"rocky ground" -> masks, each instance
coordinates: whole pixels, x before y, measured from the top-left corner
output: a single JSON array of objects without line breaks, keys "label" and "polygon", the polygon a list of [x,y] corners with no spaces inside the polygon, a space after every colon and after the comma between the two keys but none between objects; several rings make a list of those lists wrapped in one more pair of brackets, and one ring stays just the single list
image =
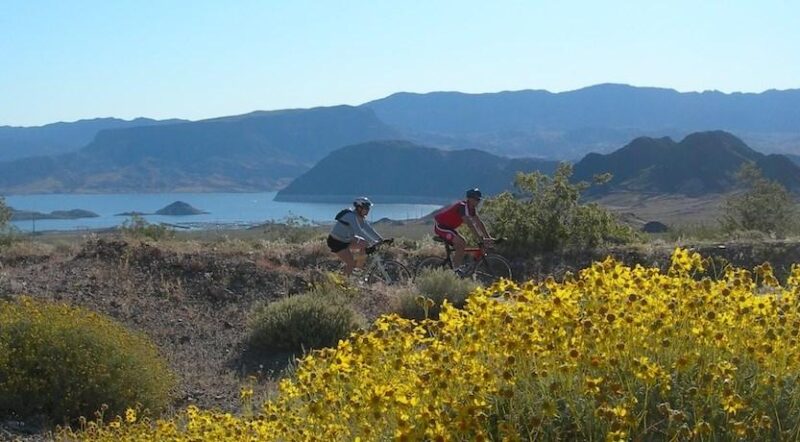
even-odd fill
[{"label": "rocky ground", "polygon": [[[13,297],[25,294],[38,298],[60,301],[104,313],[134,330],[144,333],[155,342],[180,378],[173,405],[177,409],[192,404],[235,411],[239,405],[239,388],[252,378],[265,390],[270,389],[279,369],[291,356],[278,354],[268,363],[250,358],[246,353],[247,317],[256,303],[272,301],[305,290],[321,275],[318,264],[331,258],[321,241],[297,245],[243,247],[238,250],[207,244],[180,247],[151,244],[116,236],[88,239],[74,247],[41,251],[0,253],[0,297]],[[651,244],[633,247],[621,247],[588,253],[552,254],[510,260],[517,279],[540,278],[550,274],[558,278],[568,271],[575,271],[609,254],[629,264],[666,266],[674,245]],[[800,261],[800,242],[774,242],[753,244],[706,244],[693,247],[707,256],[714,256],[720,270],[727,263],[748,267],[770,261],[780,277],[785,277],[792,263]],[[386,311],[392,293],[376,288],[365,288],[355,305],[369,320]],[[6,422],[0,429],[0,440],[21,434],[20,423]],[[409,253],[393,249],[394,254],[413,265],[415,257],[431,250]]]}]

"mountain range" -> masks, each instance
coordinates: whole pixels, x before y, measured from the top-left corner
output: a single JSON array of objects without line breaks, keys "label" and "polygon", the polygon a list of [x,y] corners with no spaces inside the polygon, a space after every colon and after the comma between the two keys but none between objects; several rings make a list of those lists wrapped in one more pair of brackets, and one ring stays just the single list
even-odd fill
[{"label": "mountain range", "polygon": [[500,157],[486,152],[472,149],[449,151],[417,145],[407,141],[380,141],[358,144],[338,149],[321,160],[310,170],[293,181],[276,195],[276,201],[329,202],[346,202],[359,195],[367,195],[377,201],[387,203],[444,202],[462,198],[466,189],[479,187],[487,194],[495,194],[511,188],[516,172],[529,172],[538,170],[548,174],[555,170],[557,162],[537,159]]},{"label": "mountain range", "polygon": [[768,155],[755,151],[734,135],[721,131],[692,133],[678,143],[668,137],[658,138],[640,137],[621,148],[609,154],[590,153],[575,165],[573,177],[577,180],[591,180],[594,175],[609,172],[614,176],[607,185],[593,189],[596,191],[625,190],[639,192],[681,194],[692,196],[731,191],[736,184],[735,174],[744,162],[756,163],[765,177],[779,182],[792,191],[800,191],[800,167],[784,155],[772,154]]},{"label": "mountain range", "polygon": [[432,146],[451,148],[473,147],[503,155],[540,157],[563,160],[577,160],[590,152],[608,152],[638,136],[668,136],[680,138],[692,132],[718,129],[735,133],[751,145],[765,152],[800,153],[800,89],[754,93],[725,93],[714,91],[682,93],[671,89],[629,86],[621,84],[602,84],[567,92],[553,93],[543,90],[532,90],[479,94],[469,94],[457,92],[436,92],[424,94],[400,93],[362,105],[374,110],[381,120],[406,134],[408,139]]},{"label": "mountain range", "polygon": [[0,191],[7,193],[116,192],[206,191],[263,191],[282,187],[332,150],[345,145],[376,139],[397,137],[397,133],[377,119],[369,109],[347,106],[264,112],[208,120],[100,131],[88,145],[78,151],[54,156],[33,157],[0,163]]},{"label": "mountain range", "polygon": [[[766,153],[800,154],[800,90],[771,91],[755,94],[709,92],[685,93],[664,89],[605,84],[559,93],[537,90],[480,94],[437,92],[425,94],[400,93],[355,107],[351,106],[252,112],[248,114],[197,121],[136,119],[131,121],[112,119],[85,120],[30,128],[0,127],[0,193],[220,191],[260,191],[281,189],[339,147],[368,142],[404,139],[420,145],[450,150],[479,149],[501,157],[520,157],[577,161],[589,153],[607,154],[635,139],[680,139],[698,130],[721,129],[741,137],[744,143]],[[624,185],[636,188],[671,189],[715,189],[728,185],[715,177],[700,184],[644,185],[642,179],[628,177]],[[714,159],[700,155],[684,157],[686,161]],[[739,154],[754,161],[753,154]]]},{"label": "mountain range", "polygon": [[20,127],[0,126],[0,161],[5,161],[34,156],[53,155],[76,151],[90,143],[98,133],[104,130],[180,123],[186,121],[177,119],[161,120],[156,120],[145,118],[137,118],[129,121],[115,118],[99,118],[68,123],[60,122],[37,127]]},{"label": "mountain range", "polygon": [[[338,149],[327,156],[277,194],[276,201],[345,202],[357,195],[367,195],[383,202],[442,202],[460,198],[466,188],[479,187],[489,195],[512,189],[515,173],[537,171],[549,174],[558,166],[556,161],[501,157],[478,150],[464,150],[448,151],[419,145],[406,141],[386,141],[359,144]],[[800,191],[800,167],[782,155],[758,153],[732,134],[721,131],[691,133],[678,143],[667,137],[661,138],[639,137],[611,154],[590,154],[574,165],[573,181],[592,181],[595,175],[610,172],[614,177],[606,185],[592,188],[588,195],[598,196],[611,191],[626,191],[657,194],[680,194],[691,196],[730,192],[736,188],[735,174],[744,162],[752,162],[761,168],[764,176],[777,181],[792,191]]]}]

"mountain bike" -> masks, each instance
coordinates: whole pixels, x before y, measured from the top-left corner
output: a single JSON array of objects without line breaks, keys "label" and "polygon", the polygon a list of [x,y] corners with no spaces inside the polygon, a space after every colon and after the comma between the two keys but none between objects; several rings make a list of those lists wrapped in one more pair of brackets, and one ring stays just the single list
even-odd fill
[{"label": "mountain bike", "polygon": [[[484,284],[489,285],[502,278],[511,279],[512,275],[510,264],[505,258],[498,254],[488,252],[488,247],[481,243],[478,247],[465,248],[465,263],[469,266],[461,276],[465,278],[471,278]],[[452,254],[454,249],[451,243],[446,241],[440,237],[434,236],[433,238],[435,242],[444,243],[446,254],[445,258],[437,256],[431,256],[424,258],[417,264],[415,274],[418,276],[423,270],[439,268],[453,269]],[[505,240],[501,238],[494,241],[495,245],[501,243]]]},{"label": "mountain bike", "polygon": [[[398,261],[392,259],[384,258],[381,253],[378,253],[381,247],[393,243],[393,239],[387,239],[365,249],[366,259],[365,263],[361,269],[355,269],[353,275],[359,281],[369,284],[373,284],[379,282],[389,285],[408,283],[413,279],[412,274],[407,267]],[[339,271],[343,265],[341,261],[337,259],[335,260],[329,260],[323,263],[322,267],[330,271]]]}]

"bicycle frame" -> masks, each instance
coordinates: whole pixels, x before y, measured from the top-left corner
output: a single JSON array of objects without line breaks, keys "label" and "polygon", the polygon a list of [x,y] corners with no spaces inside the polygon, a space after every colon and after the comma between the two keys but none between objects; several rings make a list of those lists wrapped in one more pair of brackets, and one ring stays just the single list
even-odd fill
[{"label": "bicycle frame", "polygon": [[[474,263],[477,264],[487,253],[486,248],[481,246],[479,247],[468,247],[464,249],[465,253],[465,257],[468,255],[473,257]],[[453,268],[452,255],[454,251],[454,247],[450,243],[444,242],[446,253],[446,260],[451,268]]]},{"label": "bicycle frame", "polygon": [[383,242],[367,248],[365,251],[368,261],[364,267],[364,274],[367,281],[372,277],[381,280],[387,284],[391,284],[412,279],[412,275],[405,266],[401,263],[392,259],[386,259],[381,253],[377,253],[380,247],[388,242]]},{"label": "bicycle frame", "polygon": [[384,279],[390,278],[383,264],[383,260],[380,254],[375,252],[368,254],[367,259],[367,264],[363,268],[363,274],[367,275],[373,271],[377,268]]},{"label": "bicycle frame", "polygon": [[[465,248],[465,258],[473,258],[466,260],[466,270],[458,272],[460,277],[471,277],[474,279],[479,279],[483,282],[490,283],[495,281],[500,278],[506,278],[510,279],[512,276],[510,265],[506,259],[500,255],[492,252],[490,248],[480,244],[480,247],[471,247]],[[416,267],[416,273],[428,268],[437,268],[448,267],[454,270],[454,264],[452,258],[454,247],[449,243],[437,236],[434,236],[434,241],[445,245],[446,257],[435,256],[431,256],[421,259]],[[502,238],[498,238],[493,243],[498,244],[505,240]]]}]

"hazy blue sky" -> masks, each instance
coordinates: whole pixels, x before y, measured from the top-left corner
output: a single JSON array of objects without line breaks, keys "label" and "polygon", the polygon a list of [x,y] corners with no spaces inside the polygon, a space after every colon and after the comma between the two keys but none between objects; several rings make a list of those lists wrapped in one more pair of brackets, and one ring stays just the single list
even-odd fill
[{"label": "hazy blue sky", "polygon": [[198,119],[261,110],[341,104],[359,104],[400,91],[425,92],[441,90],[472,92],[530,89],[565,91],[605,82],[674,88],[680,91],[716,90],[753,92],[800,87],[800,1],[710,1],[464,1],[409,0],[385,1],[252,1],[0,0],[0,125],[34,125],[104,116]]}]

